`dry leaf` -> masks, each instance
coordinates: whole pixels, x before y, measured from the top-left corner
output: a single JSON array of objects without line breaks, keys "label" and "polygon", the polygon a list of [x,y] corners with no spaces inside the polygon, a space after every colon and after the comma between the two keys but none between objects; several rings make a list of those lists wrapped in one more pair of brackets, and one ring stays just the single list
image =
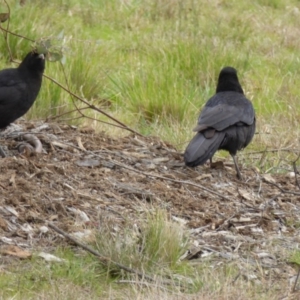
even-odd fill
[{"label": "dry leaf", "polygon": [[27,258],[29,258],[33,255],[30,252],[23,250],[17,246],[13,245],[6,245],[2,247],[0,251],[3,255],[9,255],[24,259]]},{"label": "dry leaf", "polygon": [[211,174],[203,174],[201,175],[196,177],[195,180],[200,181],[206,178],[212,178]]},{"label": "dry leaf", "polygon": [[276,183],[276,180],[269,174],[265,174],[262,176],[267,182],[272,183]]},{"label": "dry leaf", "polygon": [[59,258],[51,254],[43,252],[41,252],[37,255],[40,257],[44,258],[46,261],[51,262],[66,262],[66,260]]},{"label": "dry leaf", "polygon": [[8,228],[7,224],[5,220],[6,219],[4,219],[0,217],[0,228],[1,228],[6,231]]},{"label": "dry leaf", "polygon": [[250,194],[252,193],[250,193],[246,190],[242,189],[238,189],[239,194],[246,200],[254,201],[256,199]]},{"label": "dry leaf", "polygon": [[99,160],[91,159],[87,159],[83,160],[79,160],[75,162],[76,165],[80,167],[95,167],[100,165],[100,161]]},{"label": "dry leaf", "polygon": [[58,219],[58,215],[57,214],[55,215],[51,215],[49,218],[50,221],[53,221]]},{"label": "dry leaf", "polygon": [[9,13],[0,13],[0,22],[3,23],[8,20],[9,16]]},{"label": "dry leaf", "polygon": [[77,239],[82,241],[92,243],[90,242],[95,242],[95,235],[93,231],[88,229],[87,229],[82,232],[73,232],[72,235],[73,236]]},{"label": "dry leaf", "polygon": [[72,148],[70,146],[56,141],[52,141],[51,144],[51,145],[56,146],[63,149],[67,149]]}]

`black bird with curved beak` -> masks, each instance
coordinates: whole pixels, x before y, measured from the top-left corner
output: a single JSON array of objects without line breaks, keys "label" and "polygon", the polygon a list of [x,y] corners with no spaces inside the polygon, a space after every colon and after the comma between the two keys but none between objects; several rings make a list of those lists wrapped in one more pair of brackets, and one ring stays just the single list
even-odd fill
[{"label": "black bird with curved beak", "polygon": [[[3,129],[20,117],[24,115],[31,107],[36,99],[41,87],[43,74],[45,67],[45,55],[33,52],[29,52],[17,68],[4,69],[0,71],[0,129]],[[6,156],[0,146],[0,155],[4,157]]]},{"label": "black bird with curved beak", "polygon": [[215,95],[209,99],[199,116],[198,120],[198,124],[194,130],[197,133],[188,145],[184,154],[184,160],[186,165],[190,167],[195,167],[204,164],[209,158],[211,163],[213,156],[217,150],[227,150],[233,158],[238,179],[242,180],[242,176],[235,158],[237,151],[243,149],[249,144],[253,137],[255,132],[255,124],[256,122],[254,109],[252,104],[245,96],[242,88],[239,82],[236,69],[229,67],[225,67],[220,71]]}]

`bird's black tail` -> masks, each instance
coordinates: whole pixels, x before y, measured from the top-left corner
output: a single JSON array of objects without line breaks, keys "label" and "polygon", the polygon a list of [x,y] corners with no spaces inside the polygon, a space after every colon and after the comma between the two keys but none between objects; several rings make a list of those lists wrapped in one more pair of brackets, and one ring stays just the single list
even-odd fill
[{"label": "bird's black tail", "polygon": [[190,167],[195,167],[199,165],[204,164],[207,160],[211,158],[219,148],[225,136],[225,132],[218,132],[216,131],[212,138],[207,139],[201,132],[198,132],[191,141],[187,147],[184,154],[184,160],[186,165]]}]

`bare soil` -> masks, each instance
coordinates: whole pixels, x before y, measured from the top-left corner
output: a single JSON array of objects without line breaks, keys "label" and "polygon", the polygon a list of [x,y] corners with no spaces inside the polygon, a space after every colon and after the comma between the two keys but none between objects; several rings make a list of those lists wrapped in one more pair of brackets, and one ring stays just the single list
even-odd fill
[{"label": "bare soil", "polygon": [[[217,263],[235,260],[239,262],[242,276],[254,281],[269,277],[274,285],[283,279],[288,285],[296,273],[287,261],[286,254],[297,248],[300,240],[299,233],[300,222],[299,217],[300,190],[291,174],[259,174],[256,168],[241,166],[244,182],[238,181],[231,158],[214,164],[214,169],[207,165],[192,169],[184,166],[182,155],[171,145],[155,137],[143,137],[131,135],[120,138],[112,138],[103,133],[97,133],[91,128],[80,129],[67,125],[28,123],[21,123],[26,132],[33,133],[41,140],[45,153],[31,155],[27,153],[20,155],[15,149],[19,142],[10,138],[1,138],[1,145],[7,146],[9,156],[0,160],[0,249],[9,245],[15,245],[25,250],[31,251],[46,249],[48,253],[66,240],[46,226],[49,220],[63,230],[78,237],[96,230],[103,215],[107,216],[120,227],[126,218],[135,219],[148,209],[158,206],[167,210],[174,221],[184,224],[191,233],[191,248],[182,258],[201,262],[204,256],[214,257]],[[5,261],[3,254],[0,260]]]}]

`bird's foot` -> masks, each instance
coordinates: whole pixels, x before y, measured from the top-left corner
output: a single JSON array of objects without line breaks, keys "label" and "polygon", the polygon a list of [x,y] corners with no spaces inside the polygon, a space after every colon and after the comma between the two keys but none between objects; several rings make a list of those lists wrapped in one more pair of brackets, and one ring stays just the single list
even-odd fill
[{"label": "bird's foot", "polygon": [[241,181],[244,181],[244,179],[240,172],[239,171],[236,175],[237,179]]}]

